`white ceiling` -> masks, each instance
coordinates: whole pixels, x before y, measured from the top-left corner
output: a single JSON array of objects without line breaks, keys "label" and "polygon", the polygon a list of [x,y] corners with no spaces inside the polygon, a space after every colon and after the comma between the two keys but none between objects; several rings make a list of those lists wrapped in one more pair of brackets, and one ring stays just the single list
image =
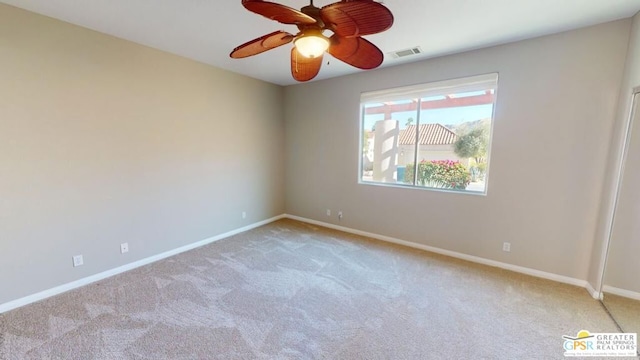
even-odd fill
[{"label": "white ceiling", "polygon": [[[245,59],[230,59],[229,54],[233,48],[249,40],[277,30],[296,32],[295,26],[281,24],[245,10],[240,0],[0,0],[2,2],[98,31],[276,84],[287,85],[297,83],[290,75],[288,45]],[[640,8],[640,0],[385,0],[384,4],[394,13],[395,22],[392,28],[383,33],[365,37],[380,47],[385,54],[384,67],[462,51],[534,37],[633,16]],[[329,78],[361,71],[327,56],[316,80]],[[419,46],[425,53],[396,60],[385,53]],[[308,4],[308,0],[272,0],[297,9]],[[315,5],[320,7],[338,0],[315,0]]]}]

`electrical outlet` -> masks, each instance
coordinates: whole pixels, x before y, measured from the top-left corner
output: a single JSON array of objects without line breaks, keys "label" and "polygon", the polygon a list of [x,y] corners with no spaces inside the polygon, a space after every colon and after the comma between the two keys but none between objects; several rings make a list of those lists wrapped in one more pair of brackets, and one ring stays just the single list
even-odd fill
[{"label": "electrical outlet", "polygon": [[126,253],[130,250],[129,249],[128,243],[122,243],[120,246],[121,255],[122,254]]},{"label": "electrical outlet", "polygon": [[83,265],[83,255],[75,255],[77,256],[73,256],[73,266],[76,267]]},{"label": "electrical outlet", "polygon": [[331,210],[329,209],[326,210],[326,215],[329,216],[331,216]]},{"label": "electrical outlet", "polygon": [[503,251],[506,252],[510,252],[510,250],[511,244],[508,242],[504,242],[503,245]]},{"label": "electrical outlet", "polygon": [[242,213],[242,219],[246,219],[247,214],[246,213],[244,210]]},{"label": "electrical outlet", "polygon": [[341,220],[342,220],[343,216],[343,212],[341,211],[339,211],[338,214],[338,219]]}]

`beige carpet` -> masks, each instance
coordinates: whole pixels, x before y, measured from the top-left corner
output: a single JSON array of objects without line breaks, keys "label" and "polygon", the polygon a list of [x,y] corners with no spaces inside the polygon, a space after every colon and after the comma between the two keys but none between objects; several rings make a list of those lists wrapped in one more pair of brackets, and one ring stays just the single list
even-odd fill
[{"label": "beige carpet", "polygon": [[91,285],[0,315],[0,358],[5,359],[563,359],[562,335],[575,335],[581,329],[597,332],[615,332],[616,328],[602,307],[582,289],[389,244],[288,220],[283,220]]}]

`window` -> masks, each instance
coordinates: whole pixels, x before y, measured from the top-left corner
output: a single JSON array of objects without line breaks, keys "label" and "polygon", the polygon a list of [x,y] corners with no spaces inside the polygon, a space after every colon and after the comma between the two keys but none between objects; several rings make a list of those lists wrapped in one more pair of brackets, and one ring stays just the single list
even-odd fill
[{"label": "window", "polygon": [[498,74],[483,75],[380,91],[370,92],[361,94],[361,157],[360,182],[486,194],[488,180],[493,114],[496,97]]}]

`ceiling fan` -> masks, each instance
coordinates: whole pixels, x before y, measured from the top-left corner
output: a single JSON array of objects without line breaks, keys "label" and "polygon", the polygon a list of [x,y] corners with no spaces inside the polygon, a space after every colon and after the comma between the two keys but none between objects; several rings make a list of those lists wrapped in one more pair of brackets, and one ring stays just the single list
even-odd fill
[{"label": "ceiling fan", "polygon": [[[341,61],[361,69],[374,69],[382,63],[384,56],[380,49],[360,36],[379,33],[388,29],[392,26],[394,18],[389,9],[374,0],[344,0],[319,8],[314,6],[313,0],[310,0],[310,5],[303,7],[300,11],[277,3],[259,0],[242,0],[242,5],[248,10],[281,23],[296,25],[299,31],[296,35],[283,31],[276,31],[245,43],[235,48],[230,54],[231,58],[243,58],[259,54],[268,50],[293,42],[294,46],[291,51],[291,71],[293,78],[299,81],[309,81],[317,75],[320,69],[325,51]],[[325,30],[333,33],[329,38],[324,35]]]}]

